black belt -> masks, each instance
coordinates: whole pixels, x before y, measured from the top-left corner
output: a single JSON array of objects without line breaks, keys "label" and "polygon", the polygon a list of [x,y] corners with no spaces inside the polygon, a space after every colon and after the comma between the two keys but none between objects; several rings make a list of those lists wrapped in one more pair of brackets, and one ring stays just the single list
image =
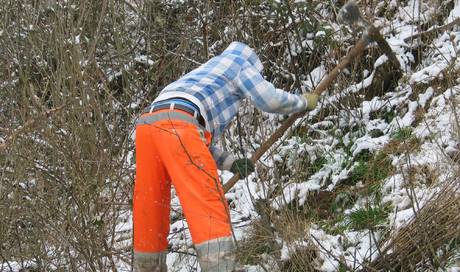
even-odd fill
[{"label": "black belt", "polygon": [[[155,105],[146,107],[143,111],[142,113],[149,113],[165,109],[175,109],[183,111],[188,113],[195,117],[200,125],[204,127],[206,127],[206,125],[204,119],[200,113],[193,109],[189,107],[185,106],[181,104],[177,104],[172,102],[170,103],[163,103],[159,105]],[[173,105],[172,107],[170,106]]]}]

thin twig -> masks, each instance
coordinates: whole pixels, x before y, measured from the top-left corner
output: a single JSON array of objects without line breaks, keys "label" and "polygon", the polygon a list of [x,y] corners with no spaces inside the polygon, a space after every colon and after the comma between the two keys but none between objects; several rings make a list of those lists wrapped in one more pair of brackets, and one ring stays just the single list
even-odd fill
[{"label": "thin twig", "polygon": [[352,271],[352,269],[345,263],[337,257],[329,250],[326,249],[314,235],[310,235],[321,248],[322,249],[331,257],[336,261],[347,269],[347,271]]},{"label": "thin twig", "polygon": [[453,21],[452,22],[442,26],[435,28],[422,32],[415,34],[404,39],[404,42],[407,43],[412,40],[419,38],[419,37],[422,38],[433,33],[435,33],[447,30],[454,27],[459,24],[460,24],[460,17],[458,18],[457,18]]},{"label": "thin twig", "polygon": [[0,152],[4,151],[7,147],[9,143],[10,142],[14,141],[15,138],[26,130],[34,126],[38,119],[39,120],[40,120],[44,117],[46,117],[59,111],[65,107],[65,105],[64,105],[50,109],[38,116],[35,116],[35,118],[31,118],[26,121],[22,126],[13,131],[4,139],[3,143],[0,143]]}]

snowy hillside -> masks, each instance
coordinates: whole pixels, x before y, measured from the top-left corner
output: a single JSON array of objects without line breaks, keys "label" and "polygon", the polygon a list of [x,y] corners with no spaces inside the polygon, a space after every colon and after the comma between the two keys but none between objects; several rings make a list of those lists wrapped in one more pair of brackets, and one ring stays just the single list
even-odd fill
[{"label": "snowy hillside", "polygon": [[[378,259],[384,248],[388,247],[399,230],[411,225],[416,215],[431,201],[436,201],[446,186],[455,191],[459,190],[458,175],[459,138],[457,105],[459,101],[460,86],[456,74],[460,66],[457,61],[460,32],[453,30],[436,34],[419,64],[414,66],[414,57],[411,49],[418,40],[407,43],[407,39],[418,34],[419,22],[414,17],[426,22],[436,13],[435,6],[423,5],[417,1],[409,1],[406,6],[395,8],[394,18],[379,18],[377,22],[396,55],[404,72],[396,88],[370,100],[362,100],[363,90],[370,85],[377,70],[388,58],[380,55],[370,71],[364,71],[362,80],[330,95],[324,95],[321,106],[295,125],[290,135],[283,138],[269,156],[264,157],[260,164],[259,173],[241,182],[227,194],[227,199],[231,201],[235,235],[247,252],[256,256],[243,257],[250,271],[267,271],[286,270],[281,265],[291,262],[298,266],[298,255],[309,257],[307,253],[297,253],[307,249],[316,251],[311,264],[303,269],[297,266],[291,267],[292,271],[306,271],[312,268],[319,271],[358,270],[365,269],[367,264]],[[324,108],[337,107],[344,96],[357,95],[355,107],[345,109],[318,119],[319,112]],[[177,233],[171,234],[173,246],[186,251],[191,237],[177,238]],[[460,267],[458,251],[443,266],[450,271],[459,271]],[[303,226],[286,236],[280,225],[256,226],[263,223],[275,224],[284,223]],[[448,24],[459,17],[460,6],[458,2],[441,25]],[[274,217],[283,222],[264,221],[273,216],[258,212],[257,203],[264,203],[268,213],[279,213]],[[254,131],[255,137],[249,141],[247,148],[260,142],[269,133]],[[246,240],[250,243],[255,242],[272,244],[263,252],[244,244]],[[171,266],[181,267],[183,255],[175,254],[169,258]],[[327,215],[312,215],[304,209],[327,209],[319,212],[332,213]],[[267,234],[274,237],[258,237],[257,228],[267,228]],[[294,222],[288,221],[280,215],[287,209]],[[173,225],[178,229],[186,228],[185,221],[180,220]],[[231,177],[228,172],[222,174],[224,181]],[[268,125],[275,116],[266,115]],[[172,271],[190,271],[185,267]],[[194,261],[186,258],[186,262],[193,265]],[[332,206],[325,208],[323,201]],[[422,262],[418,269],[425,270]],[[312,78],[322,78],[313,73]],[[341,32],[338,26],[333,31]],[[305,83],[307,90],[312,85]],[[303,167],[313,167],[312,171]],[[458,221],[459,215],[453,215]]]},{"label": "snowy hillside", "polygon": [[[7,18],[0,29],[2,67],[0,71],[0,160],[2,164],[0,190],[0,271],[131,271],[131,198],[134,175],[134,121],[143,107],[149,103],[166,84],[216,54],[233,39],[245,41],[258,51],[264,64],[266,77],[278,87],[296,93],[314,89],[360,38],[362,30],[346,27],[336,22],[336,14],[345,1],[268,1],[202,4],[178,1],[144,4],[139,1],[103,1],[93,6],[78,1],[47,6],[6,5],[0,9]],[[322,96],[317,108],[298,120],[257,163],[256,173],[237,183],[227,194],[240,265],[249,271],[460,271],[460,182],[459,177],[460,145],[460,65],[457,60],[460,46],[460,1],[391,0],[358,2],[365,19],[379,28],[399,62],[400,70],[392,64],[377,43],[373,43],[341,73],[335,82]],[[219,144],[239,157],[252,154],[288,116],[262,113],[247,101],[240,110],[242,131],[233,123]],[[168,262],[169,271],[200,271],[188,229],[177,197],[173,190]],[[232,177],[231,172],[220,172],[223,184]],[[6,12],[21,9],[16,18]]]}]

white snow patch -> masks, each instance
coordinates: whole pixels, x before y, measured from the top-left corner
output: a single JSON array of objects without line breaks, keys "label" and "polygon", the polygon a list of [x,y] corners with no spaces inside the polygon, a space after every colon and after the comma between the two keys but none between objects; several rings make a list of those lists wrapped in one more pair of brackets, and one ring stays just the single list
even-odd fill
[{"label": "white snow patch", "polygon": [[374,138],[368,135],[366,135],[362,137],[357,139],[353,145],[351,149],[353,152],[353,156],[355,156],[362,152],[362,151],[367,150],[372,153],[373,152],[382,148],[385,144],[389,142],[390,138],[388,135],[384,135],[380,137]]},{"label": "white snow patch", "polygon": [[154,65],[154,61],[148,56],[144,55],[139,55],[134,58],[135,61],[146,65],[150,65],[148,66]]},{"label": "white snow patch", "polygon": [[447,19],[445,23],[449,23],[460,17],[460,3],[459,1],[455,1],[455,5],[454,7],[451,11],[448,18]]},{"label": "white snow patch", "polygon": [[327,71],[324,65],[320,65],[311,71],[309,75],[307,77],[308,80],[302,82],[303,84],[302,86],[306,88],[306,90],[311,90],[315,87],[317,86],[327,73]]},{"label": "white snow patch", "polygon": [[323,261],[322,265],[317,269],[328,272],[337,271],[339,266],[339,264],[337,260],[332,257],[335,256],[340,256],[343,251],[340,241],[340,236],[335,236],[327,234],[321,229],[315,229],[313,225],[310,231],[310,236],[312,237],[312,241],[320,248],[320,257]]},{"label": "white snow patch", "polygon": [[435,63],[429,66],[424,68],[417,72],[411,75],[410,82],[412,84],[421,82],[422,83],[427,83],[431,81],[435,78],[439,76],[444,69],[448,66],[448,63],[443,62],[445,63]]}]

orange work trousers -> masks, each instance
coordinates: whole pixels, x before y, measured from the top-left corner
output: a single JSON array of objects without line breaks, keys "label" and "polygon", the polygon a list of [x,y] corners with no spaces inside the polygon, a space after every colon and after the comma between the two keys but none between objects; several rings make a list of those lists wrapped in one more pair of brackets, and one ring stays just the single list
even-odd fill
[{"label": "orange work trousers", "polygon": [[[168,118],[162,120],[158,120],[150,124],[137,124],[136,129],[136,177],[133,200],[134,242],[134,251],[147,253],[164,252],[168,246],[167,237],[169,233],[170,219],[170,195],[171,183],[173,184],[180,201],[194,244],[199,244],[213,239],[231,236],[231,228],[227,204],[217,172],[216,164],[208,148],[211,139],[211,135],[194,124],[186,121]],[[140,116],[143,118],[163,112],[164,110]],[[178,110],[173,111],[187,115],[189,114]]]}]

